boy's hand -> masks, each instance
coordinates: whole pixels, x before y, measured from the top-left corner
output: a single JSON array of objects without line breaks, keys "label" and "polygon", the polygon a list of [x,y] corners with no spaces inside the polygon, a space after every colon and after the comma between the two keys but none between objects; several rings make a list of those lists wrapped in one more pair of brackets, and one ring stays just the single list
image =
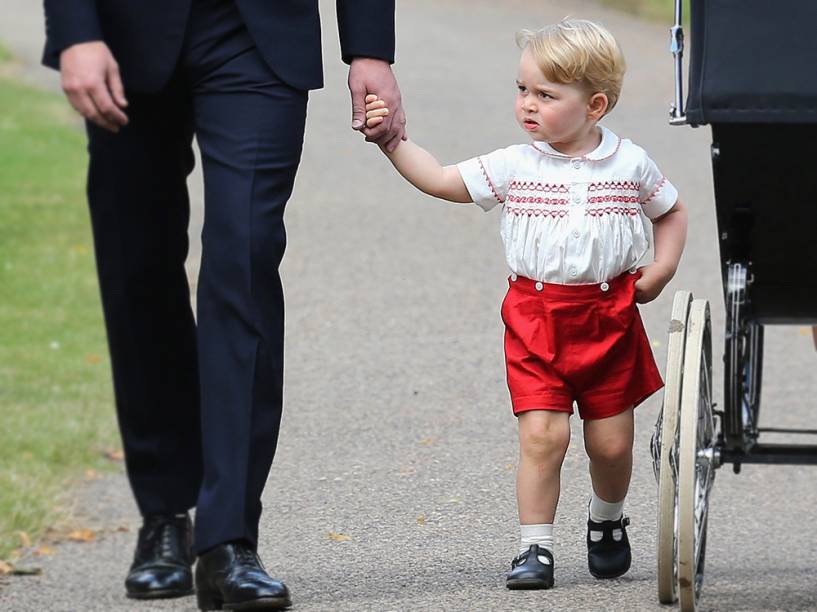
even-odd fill
[{"label": "boy's hand", "polygon": [[369,128],[373,128],[379,125],[383,122],[385,117],[389,115],[389,111],[384,100],[379,99],[377,95],[370,94],[365,97],[366,107],[366,126]]},{"label": "boy's hand", "polygon": [[640,276],[635,282],[636,298],[636,303],[647,303],[653,301],[661,292],[673,276],[673,272],[655,263],[649,265],[639,268]]}]

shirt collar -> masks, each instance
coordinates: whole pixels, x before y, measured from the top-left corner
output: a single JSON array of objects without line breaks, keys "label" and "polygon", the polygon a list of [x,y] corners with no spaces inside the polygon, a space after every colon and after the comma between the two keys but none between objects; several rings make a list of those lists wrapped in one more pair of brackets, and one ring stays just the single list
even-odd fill
[{"label": "shirt collar", "polygon": [[[601,161],[613,156],[618,151],[621,141],[617,135],[604,126],[600,126],[602,137],[600,144],[592,151],[578,158],[590,161]],[[532,146],[543,154],[568,160],[576,158],[564,154],[558,151],[545,141],[533,141]]]}]

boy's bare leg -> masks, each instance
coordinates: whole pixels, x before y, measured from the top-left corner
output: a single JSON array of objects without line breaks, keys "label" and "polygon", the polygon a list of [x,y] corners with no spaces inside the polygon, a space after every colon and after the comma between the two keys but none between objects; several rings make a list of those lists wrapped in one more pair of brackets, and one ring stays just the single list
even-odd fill
[{"label": "boy's bare leg", "polygon": [[597,496],[606,502],[618,502],[626,498],[632,471],[632,452],[634,436],[634,423],[633,408],[608,418],[583,421],[586,453],[590,459],[590,471],[593,488]]},{"label": "boy's bare leg", "polygon": [[552,524],[560,492],[560,472],[570,439],[569,413],[549,410],[533,410],[520,414],[519,420],[520,461],[517,476],[517,494],[519,517],[521,525]]}]

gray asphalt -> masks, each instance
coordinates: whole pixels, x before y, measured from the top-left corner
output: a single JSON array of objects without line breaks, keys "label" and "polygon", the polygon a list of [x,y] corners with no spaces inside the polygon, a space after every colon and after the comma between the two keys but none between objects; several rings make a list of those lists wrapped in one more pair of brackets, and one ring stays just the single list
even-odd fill
[{"label": "gray asphalt", "polygon": [[[287,330],[286,408],[279,450],[265,493],[260,550],[270,572],[288,582],[297,610],[657,610],[655,544],[656,490],[648,448],[661,397],[659,393],[637,409],[636,466],[626,512],[632,517],[633,570],[623,579],[603,584],[589,577],[584,559],[584,511],[590,488],[579,422],[574,420],[574,439],[564,467],[562,500],[557,515],[556,588],[548,592],[507,592],[502,579],[518,539],[514,492],[516,429],[504,381],[499,310],[507,276],[500,247],[497,215],[433,201],[404,184],[378,152],[349,131],[349,103],[333,25],[333,2],[322,1],[328,88],[312,95],[305,156],[287,215],[289,242],[284,271],[288,307]],[[673,292],[682,288],[712,300],[718,382],[723,321],[707,130],[667,126],[666,115],[673,88],[667,28],[643,23],[584,1],[404,0],[398,3],[399,50],[396,68],[409,115],[410,135],[448,163],[525,139],[512,119],[516,54],[513,32],[570,15],[601,20],[619,36],[630,66],[622,99],[606,125],[644,146],[679,189],[691,212],[689,242],[679,273],[661,297],[642,311],[660,366],[665,362],[666,332]],[[737,477],[726,468],[718,472],[711,504],[704,610],[817,610],[817,589],[813,581],[817,532],[813,527],[817,471],[807,467],[746,467]],[[38,577],[15,578],[0,588],[0,610],[194,610],[193,598],[146,605],[125,600],[122,585],[139,521],[123,476],[119,475],[84,485],[77,492],[77,524],[104,530],[96,544],[61,544]],[[806,330],[792,327],[768,329],[763,395],[765,424],[812,427],[817,358]],[[40,10],[25,0],[2,0],[20,11]],[[351,537],[347,542],[330,539],[330,532]]]}]

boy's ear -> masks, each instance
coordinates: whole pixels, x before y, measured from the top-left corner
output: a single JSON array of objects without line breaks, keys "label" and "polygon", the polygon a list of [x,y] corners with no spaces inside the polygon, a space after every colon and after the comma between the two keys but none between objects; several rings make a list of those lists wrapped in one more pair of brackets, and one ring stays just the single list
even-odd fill
[{"label": "boy's ear", "polygon": [[588,102],[588,118],[598,121],[602,118],[607,111],[609,105],[609,101],[605,93],[600,92],[592,94]]}]

